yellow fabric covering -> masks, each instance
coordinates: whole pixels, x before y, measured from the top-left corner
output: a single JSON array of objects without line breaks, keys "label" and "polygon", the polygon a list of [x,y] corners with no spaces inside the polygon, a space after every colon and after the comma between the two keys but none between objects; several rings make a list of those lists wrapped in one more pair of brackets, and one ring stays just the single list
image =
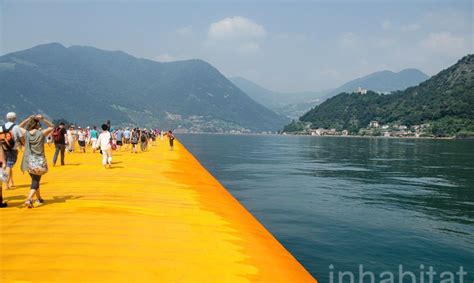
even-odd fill
[{"label": "yellow fabric covering", "polygon": [[[75,153],[66,155],[66,166],[53,168],[50,162],[50,170],[41,181],[41,189],[45,204],[29,209],[22,205],[29,191],[30,178],[28,174],[22,174],[17,163],[14,173],[16,189],[4,191],[4,197],[9,206],[0,210],[0,282],[220,282],[317,282],[273,236],[210,174],[199,163],[179,142],[175,141],[175,150],[170,152],[167,141],[159,141],[145,153],[114,152],[112,169],[103,169],[99,152],[94,155],[89,147],[87,154]],[[49,163],[52,158],[53,146],[47,152]]]}]

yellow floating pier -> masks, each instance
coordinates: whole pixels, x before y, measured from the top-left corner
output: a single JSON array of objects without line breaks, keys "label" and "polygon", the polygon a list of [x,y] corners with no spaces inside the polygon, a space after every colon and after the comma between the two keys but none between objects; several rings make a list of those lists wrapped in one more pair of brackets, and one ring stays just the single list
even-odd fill
[{"label": "yellow floating pier", "polygon": [[[29,210],[22,205],[29,190],[30,177],[19,173],[19,162],[15,168],[16,189],[3,192],[9,207],[0,210],[0,282],[241,282],[317,282],[274,237],[177,141],[171,153],[166,141],[160,141],[146,153],[114,152],[113,169],[103,169],[99,153],[82,153],[66,154],[66,166],[53,168],[42,179],[41,188],[45,204]],[[50,162],[52,153],[51,149],[47,153]]]}]

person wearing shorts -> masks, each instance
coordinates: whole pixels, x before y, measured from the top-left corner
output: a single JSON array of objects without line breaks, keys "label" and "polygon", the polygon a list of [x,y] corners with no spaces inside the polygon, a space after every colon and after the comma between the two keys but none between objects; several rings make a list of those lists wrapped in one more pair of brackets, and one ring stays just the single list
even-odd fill
[{"label": "person wearing shorts", "polygon": [[115,134],[117,149],[117,150],[121,151],[120,150],[123,145],[123,133],[124,133],[120,127],[115,133]]},{"label": "person wearing shorts", "polygon": [[84,131],[80,126],[77,134],[78,138],[78,143],[80,148],[80,152],[85,153],[86,140],[86,136]]},{"label": "person wearing shorts", "polygon": [[5,181],[5,187],[7,190],[14,187],[13,174],[13,168],[17,162],[18,154],[18,150],[21,146],[23,135],[18,125],[15,124],[16,118],[17,118],[16,113],[10,111],[6,116],[7,123],[3,127],[3,129],[11,129],[13,135],[14,141],[14,145],[13,149],[5,150],[6,165],[6,169],[5,171],[8,176],[8,180]]},{"label": "person wearing shorts", "polygon": [[125,148],[125,150],[128,150],[130,142],[131,133],[129,129],[130,128],[126,128],[123,133]]},{"label": "person wearing shorts", "polygon": [[130,138],[132,146],[132,153],[137,153],[137,145],[139,141],[140,137],[139,129],[137,128],[131,132],[131,138]]}]

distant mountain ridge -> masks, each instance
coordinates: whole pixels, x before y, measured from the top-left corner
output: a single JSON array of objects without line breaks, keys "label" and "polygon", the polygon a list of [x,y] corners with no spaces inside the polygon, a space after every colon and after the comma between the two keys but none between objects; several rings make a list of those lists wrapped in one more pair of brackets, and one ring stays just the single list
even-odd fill
[{"label": "distant mountain ridge", "polygon": [[409,87],[415,86],[429,78],[430,77],[417,69],[409,68],[411,69],[405,69],[397,73],[386,70],[372,73],[363,77],[352,80],[333,90],[328,94],[328,98],[343,92],[352,92],[359,87],[377,92],[386,93],[399,90],[404,90]]},{"label": "distant mountain ridge", "polygon": [[274,111],[289,118],[296,119],[320,103],[333,96],[343,92],[353,92],[359,87],[379,92],[386,93],[399,90],[403,90],[409,87],[414,86],[429,78],[430,77],[417,69],[405,69],[397,73],[388,70],[373,73],[357,79],[350,81],[335,89],[319,91],[313,91],[288,93],[273,91],[265,88],[251,81],[241,77],[232,77],[228,79],[256,101]]},{"label": "distant mountain ridge", "polygon": [[326,94],[326,91],[317,91],[295,92],[283,92],[273,91],[265,88],[247,79],[240,77],[232,77],[228,79],[252,98],[256,101],[265,106],[276,111],[287,105],[302,103],[311,101],[316,99]]},{"label": "distant mountain ridge", "polygon": [[[327,100],[302,116],[299,121],[311,123],[312,128],[334,128],[338,130],[346,129],[353,133],[357,133],[361,128],[367,127],[370,121],[377,121],[383,124],[396,124],[409,126],[429,123],[433,136],[474,135],[474,55],[467,55],[461,59],[454,65],[442,71],[436,75],[414,87],[388,95],[381,94],[370,91],[366,94],[352,93],[342,93]],[[285,129],[295,129],[300,126],[292,124]]]},{"label": "distant mountain ridge", "polygon": [[91,47],[75,46],[67,48],[58,43],[51,43],[0,56],[0,89],[2,100],[0,112],[15,111],[21,116],[42,112],[53,118],[64,118],[86,124],[96,124],[109,119],[116,124],[138,125],[152,127],[177,128],[189,131],[218,132],[227,131],[273,131],[279,129],[287,120],[257,103],[236,87],[216,69],[202,60],[192,60],[163,63],[134,57],[121,51],[106,51]]}]

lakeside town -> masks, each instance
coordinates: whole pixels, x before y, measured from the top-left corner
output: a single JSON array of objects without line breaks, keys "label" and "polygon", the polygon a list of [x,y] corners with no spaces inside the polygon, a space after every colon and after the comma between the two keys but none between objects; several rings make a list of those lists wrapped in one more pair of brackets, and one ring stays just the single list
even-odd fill
[{"label": "lakeside town", "polygon": [[[317,128],[315,129],[311,127],[311,123],[306,123],[303,131],[293,132],[290,134],[297,135],[326,136],[352,136],[369,137],[406,138],[434,138],[436,137],[429,132],[430,127],[429,123],[418,125],[409,126],[396,124],[390,125],[383,125],[377,121],[371,121],[366,128],[360,129],[358,133],[351,133],[347,130],[338,131],[334,128],[330,129],[322,128]],[[283,132],[282,135],[287,135],[291,133]]]}]

